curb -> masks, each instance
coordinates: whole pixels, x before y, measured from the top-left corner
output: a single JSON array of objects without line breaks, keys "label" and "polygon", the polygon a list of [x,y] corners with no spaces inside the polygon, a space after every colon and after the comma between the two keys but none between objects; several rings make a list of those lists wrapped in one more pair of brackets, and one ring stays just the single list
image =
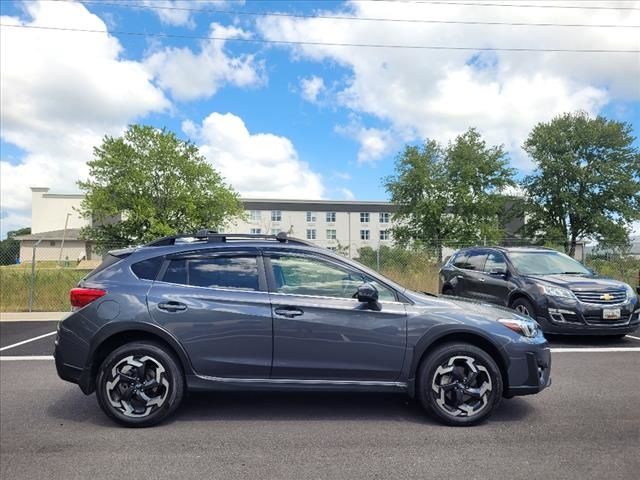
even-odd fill
[{"label": "curb", "polygon": [[60,321],[71,312],[0,312],[0,322],[11,322],[40,321]]}]

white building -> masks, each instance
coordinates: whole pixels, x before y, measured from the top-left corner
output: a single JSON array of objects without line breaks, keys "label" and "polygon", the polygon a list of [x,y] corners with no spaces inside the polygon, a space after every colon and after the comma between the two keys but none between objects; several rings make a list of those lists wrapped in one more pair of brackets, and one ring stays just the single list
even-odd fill
[{"label": "white building", "polygon": [[[366,201],[242,199],[246,212],[244,219],[238,219],[224,226],[222,230],[228,233],[247,233],[276,234],[283,231],[294,237],[306,239],[323,247],[337,249],[350,257],[357,256],[358,249],[365,246],[376,248],[380,245],[391,245],[391,217],[396,208],[390,202]],[[32,234],[16,237],[21,243],[20,258],[22,262],[31,261],[34,243],[40,241],[36,249],[36,260],[63,260],[76,261],[82,258],[93,260],[99,259],[89,243],[79,238],[81,228],[90,224],[90,219],[79,215],[80,205],[84,197],[80,194],[63,194],[49,193],[49,188],[32,188]]]}]

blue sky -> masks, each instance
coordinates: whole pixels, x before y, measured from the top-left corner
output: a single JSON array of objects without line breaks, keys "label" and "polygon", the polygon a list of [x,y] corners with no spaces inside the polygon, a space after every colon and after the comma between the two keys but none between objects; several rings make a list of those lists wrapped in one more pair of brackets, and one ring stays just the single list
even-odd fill
[{"label": "blue sky", "polygon": [[[390,22],[250,15],[255,12],[399,19],[574,23],[594,23],[593,10],[495,8],[408,2],[262,1],[138,1],[139,8],[107,2],[2,2],[3,24],[96,30],[103,33],[60,32],[10,27],[2,28],[2,191],[2,232],[29,222],[29,186],[48,186],[56,192],[74,191],[76,179],[84,177],[91,148],[106,134],[117,135],[130,123],[144,123],[169,129],[201,146],[208,160],[245,196],[375,200],[387,198],[381,178],[392,173],[395,155],[407,143],[417,143],[428,137],[446,142],[470,127],[477,127],[490,144],[504,144],[521,176],[533,168],[519,147],[532,126],[559,113],[579,109],[631,123],[636,136],[640,136],[640,60],[637,54],[590,54],[584,53],[443,51],[288,45],[122,35],[115,32],[319,42],[592,49],[639,49],[637,28],[546,28]],[[637,11],[598,11],[598,23],[640,25],[640,1]],[[213,13],[213,9],[240,13]]]}]

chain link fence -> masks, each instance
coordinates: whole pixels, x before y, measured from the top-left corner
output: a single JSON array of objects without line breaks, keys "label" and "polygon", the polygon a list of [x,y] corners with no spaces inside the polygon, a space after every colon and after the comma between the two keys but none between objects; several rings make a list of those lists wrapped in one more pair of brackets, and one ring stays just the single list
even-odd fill
[{"label": "chain link fence", "polygon": [[[79,281],[100,264],[102,257],[84,244],[76,245],[45,240],[17,243],[13,249],[3,249],[0,253],[0,312],[48,311],[69,311],[69,290],[77,285]],[[446,240],[441,251],[401,248],[392,246],[364,247],[351,250],[354,259],[413,290],[438,293],[439,283],[439,271],[442,263],[458,248],[474,246]],[[635,287],[640,281],[640,255],[635,253],[627,246],[604,247],[580,244],[573,256],[598,274],[623,281]],[[507,245],[528,246],[534,243],[524,240],[510,240]],[[563,252],[563,246],[546,244]],[[123,248],[127,245],[113,245],[111,249]]]}]

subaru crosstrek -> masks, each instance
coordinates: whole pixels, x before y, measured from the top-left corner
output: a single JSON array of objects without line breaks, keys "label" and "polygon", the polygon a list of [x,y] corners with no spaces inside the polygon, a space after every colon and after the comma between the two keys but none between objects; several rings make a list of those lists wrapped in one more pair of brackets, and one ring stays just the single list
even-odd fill
[{"label": "subaru crosstrek", "polygon": [[628,284],[599,276],[569,256],[551,249],[514,247],[510,248],[496,248],[478,247],[463,249],[454,254],[441,269],[440,276],[441,292],[446,295],[453,295],[512,308],[535,319],[546,334],[581,334],[623,336],[636,330],[640,324],[640,309],[636,292]]},{"label": "subaru crosstrek", "polygon": [[279,389],[406,392],[448,425],[472,425],[486,418],[502,398],[538,393],[550,384],[550,348],[535,321],[514,311],[412,292],[358,263],[304,242],[286,237],[219,234],[203,231],[195,235],[168,237],[144,246],[113,252],[69,294],[74,311],[60,323],[55,343],[55,362],[60,378],[77,384],[86,395],[95,391],[100,407],[113,420],[127,426],[151,426],[175,412],[186,391],[249,389],[257,391]]}]

